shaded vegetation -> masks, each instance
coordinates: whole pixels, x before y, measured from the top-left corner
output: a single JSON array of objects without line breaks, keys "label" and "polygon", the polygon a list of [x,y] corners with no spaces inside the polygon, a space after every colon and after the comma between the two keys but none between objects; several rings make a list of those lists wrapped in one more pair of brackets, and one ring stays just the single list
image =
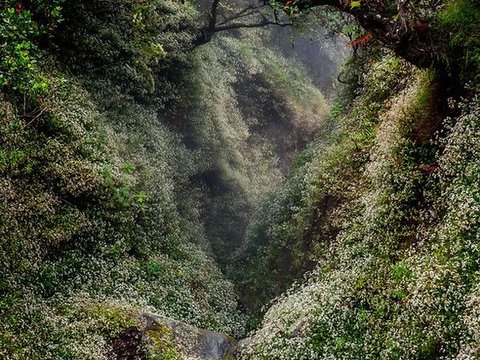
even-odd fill
[{"label": "shaded vegetation", "polygon": [[[311,139],[328,108],[322,94],[314,87],[299,64],[287,67],[286,60],[256,32],[242,38],[220,37],[210,45],[192,53],[191,43],[196,35],[199,15],[191,4],[175,1],[130,2],[132,1],[11,1],[1,5],[0,19],[1,39],[0,149],[0,295],[0,357],[7,359],[107,359],[129,355],[147,359],[176,359],[184,356],[175,345],[152,336],[146,348],[135,347],[135,328],[141,328],[139,313],[147,310],[206,328],[241,337],[244,332],[244,316],[239,312],[233,284],[224,277],[214,258],[231,256],[243,237],[243,228],[263,194],[282,180],[274,140],[254,129],[276,121],[285,122],[294,135],[281,155],[289,160],[297,149],[295,139]],[[248,82],[263,79],[264,102],[287,103],[290,112],[272,114],[269,118],[241,112],[238,105]],[[285,92],[285,83],[295,83],[294,92]],[[256,48],[263,48],[264,58],[255,57]],[[134,354],[121,346],[131,341]],[[304,109],[303,102],[311,100],[312,106]],[[227,62],[223,54],[228,52],[233,56]]]},{"label": "shaded vegetation", "polygon": [[[332,109],[331,127],[302,155],[283,191],[275,193],[264,207],[265,216],[257,219],[250,229],[246,248],[239,262],[247,268],[238,275],[241,284],[248,289],[244,300],[257,314],[268,300],[278,296],[261,321],[259,326],[243,344],[240,359],[318,359],[337,358],[434,359],[438,358],[461,359],[478,357],[477,314],[474,309],[477,295],[476,280],[478,276],[477,239],[478,233],[476,183],[478,176],[475,129],[479,122],[477,72],[470,62],[461,71],[462,76],[469,76],[472,81],[462,92],[463,98],[450,98],[447,104],[448,87],[454,88],[458,97],[457,79],[448,81],[438,69],[420,70],[388,53],[369,51],[359,55],[348,67],[351,81]],[[453,3],[446,6],[438,16],[443,17],[459,4]],[[456,64],[458,58],[448,58],[450,64]],[[258,278],[257,273],[268,274]]]},{"label": "shaded vegetation", "polygon": [[[345,84],[330,102],[314,84],[333,84],[332,79],[311,80],[316,62],[306,64],[287,56],[285,32],[232,29],[208,38],[208,45],[197,47],[199,34],[214,14],[204,14],[198,3],[176,0],[129,1],[125,0],[79,1],[8,0],[0,4],[0,326],[0,357],[7,359],[181,359],[188,355],[167,326],[146,324],[144,313],[153,313],[241,338],[252,329],[237,351],[238,359],[469,359],[478,357],[479,328],[478,257],[480,167],[479,40],[480,9],[474,0],[411,3],[382,1],[282,1],[269,4],[277,11],[285,11],[295,23],[319,22],[332,33],[348,36],[354,53],[338,78]],[[345,53],[333,46],[321,53],[331,75]],[[225,19],[245,8],[243,0],[228,5],[215,1]],[[312,10],[319,5],[330,6],[325,11]]]}]

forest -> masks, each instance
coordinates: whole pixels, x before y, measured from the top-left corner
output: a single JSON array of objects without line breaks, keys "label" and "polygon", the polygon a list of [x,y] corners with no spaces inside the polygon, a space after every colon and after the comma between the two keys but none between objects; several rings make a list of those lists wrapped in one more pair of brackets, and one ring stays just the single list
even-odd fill
[{"label": "forest", "polygon": [[1,0],[0,5],[0,360],[430,360],[480,360],[480,2],[476,0]]}]

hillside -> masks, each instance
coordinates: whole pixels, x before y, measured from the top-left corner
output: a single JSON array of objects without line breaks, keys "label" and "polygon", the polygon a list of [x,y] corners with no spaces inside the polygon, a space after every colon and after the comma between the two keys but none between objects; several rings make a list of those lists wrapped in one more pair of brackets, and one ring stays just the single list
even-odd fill
[{"label": "hillside", "polygon": [[[7,0],[0,7],[0,359],[206,359],[214,354],[241,359],[476,359],[479,355],[479,275],[480,175],[480,40],[476,33],[480,23],[480,7],[474,0],[446,0],[440,3],[398,4],[389,1],[357,2],[332,1],[326,11],[322,0],[283,2],[255,6],[246,1],[225,2],[161,0],[138,1],[122,0]],[[276,25],[293,20],[291,26],[265,27],[268,11],[274,11]],[[263,24],[256,27],[256,17],[243,19],[250,10]]]}]

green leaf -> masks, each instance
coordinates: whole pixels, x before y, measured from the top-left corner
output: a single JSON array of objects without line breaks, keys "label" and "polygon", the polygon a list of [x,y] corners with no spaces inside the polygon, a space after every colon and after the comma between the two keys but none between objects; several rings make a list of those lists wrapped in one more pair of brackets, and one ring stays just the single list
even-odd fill
[{"label": "green leaf", "polygon": [[351,1],[351,9],[357,8],[361,6],[361,1]]}]

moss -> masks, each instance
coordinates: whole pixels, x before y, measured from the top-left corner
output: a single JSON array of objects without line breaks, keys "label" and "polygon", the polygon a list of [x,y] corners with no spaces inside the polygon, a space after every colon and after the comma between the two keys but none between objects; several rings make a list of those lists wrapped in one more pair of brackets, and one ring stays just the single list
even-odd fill
[{"label": "moss", "polygon": [[150,359],[155,360],[182,360],[183,358],[177,346],[174,341],[174,338],[172,330],[166,326],[161,324],[156,324],[153,328],[146,331],[146,333],[153,342],[153,346],[147,347]]},{"label": "moss", "polygon": [[98,303],[98,304],[89,305],[85,309],[86,316],[96,323],[96,327],[110,337],[115,337],[122,331],[127,328],[138,325],[139,322],[132,311],[123,307]]},{"label": "moss", "polygon": [[173,333],[171,329],[164,325],[160,324],[156,324],[153,328],[146,331],[147,335],[160,347],[162,347],[166,343],[170,343],[173,339]]}]

